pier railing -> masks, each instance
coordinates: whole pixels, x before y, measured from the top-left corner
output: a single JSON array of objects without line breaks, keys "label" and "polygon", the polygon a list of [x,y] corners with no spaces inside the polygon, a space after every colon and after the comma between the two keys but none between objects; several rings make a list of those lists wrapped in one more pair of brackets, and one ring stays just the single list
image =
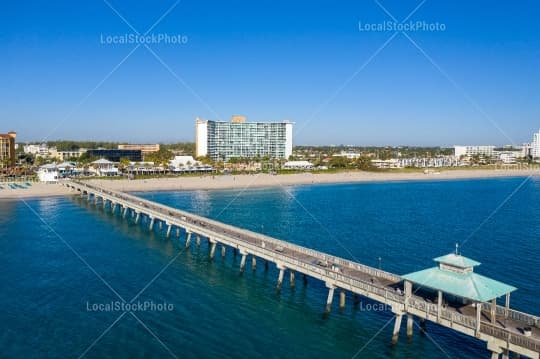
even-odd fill
[{"label": "pier railing", "polygon": [[[511,309],[507,309],[503,306],[497,305],[496,308],[496,314],[502,316],[507,316],[507,318],[523,323],[525,323],[530,326],[535,326],[540,329],[540,317],[518,311]],[[491,310],[491,303],[483,303],[482,306],[483,310],[490,312]]]},{"label": "pier railing", "polygon": [[[453,323],[457,323],[462,325],[468,328],[475,329],[476,327],[476,318],[462,314],[452,310],[443,308],[441,310],[441,318],[451,321]],[[412,296],[409,300],[408,305],[422,312],[426,313],[426,317],[430,316],[432,317],[436,317],[438,313],[437,304],[427,302],[424,298],[416,297]]]},{"label": "pier railing", "polygon": [[526,337],[520,333],[512,332],[503,328],[497,327],[491,324],[482,321],[480,328],[481,332],[503,340],[510,344],[512,344],[529,349],[533,351],[540,352],[540,341],[530,337]]}]

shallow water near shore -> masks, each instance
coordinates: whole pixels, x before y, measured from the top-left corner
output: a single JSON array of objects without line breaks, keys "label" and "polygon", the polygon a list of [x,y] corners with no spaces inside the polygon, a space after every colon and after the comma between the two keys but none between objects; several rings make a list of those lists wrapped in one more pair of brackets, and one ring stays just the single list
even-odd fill
[{"label": "shallow water near shore", "polygon": [[[397,347],[389,344],[393,324],[389,310],[365,299],[354,310],[350,296],[345,311],[341,312],[335,302],[331,315],[323,315],[327,291],[323,284],[312,279],[305,288],[299,279],[292,291],[286,279],[281,294],[275,292],[277,273],[273,266],[266,272],[261,262],[254,273],[248,267],[242,276],[238,275],[239,257],[235,258],[230,250],[223,260],[217,252],[214,262],[209,261],[207,244],[184,251],[184,236],[167,240],[157,225],[153,232],[93,205],[78,197],[0,201],[0,238],[1,242],[0,346],[2,358],[59,358],[83,356],[87,358],[208,358],[212,357],[295,358],[466,358],[488,357],[485,344],[429,323],[427,336],[422,336],[416,326],[413,340],[407,340],[403,332]],[[252,230],[401,274],[433,266],[432,258],[454,251],[455,243],[464,243],[461,248],[463,254],[481,262],[478,272],[520,288],[512,296],[512,308],[538,315],[540,282],[534,269],[540,267],[540,181],[533,178],[500,178],[498,179],[296,186],[235,190],[137,193],[143,197]],[[97,310],[96,305],[119,300],[118,295],[128,302],[152,281],[136,301],[172,305],[162,310],[141,310],[134,316],[127,314],[115,321],[123,312]],[[96,277],[100,275],[109,287]]]}]

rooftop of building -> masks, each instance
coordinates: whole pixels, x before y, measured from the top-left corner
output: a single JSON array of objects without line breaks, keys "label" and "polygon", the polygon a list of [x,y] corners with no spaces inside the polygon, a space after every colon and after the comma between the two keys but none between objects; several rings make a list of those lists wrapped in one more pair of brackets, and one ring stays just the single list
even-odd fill
[{"label": "rooftop of building", "polygon": [[4,134],[0,134],[0,138],[15,138],[16,136],[16,132],[12,131],[9,132]]},{"label": "rooftop of building", "polygon": [[287,120],[277,121],[248,121],[246,117],[237,115],[233,115],[235,116],[232,116],[231,121],[217,120],[208,120],[200,118],[196,118],[196,123],[203,123],[212,122],[217,123],[238,124],[263,124],[280,123],[293,124],[295,123]]}]

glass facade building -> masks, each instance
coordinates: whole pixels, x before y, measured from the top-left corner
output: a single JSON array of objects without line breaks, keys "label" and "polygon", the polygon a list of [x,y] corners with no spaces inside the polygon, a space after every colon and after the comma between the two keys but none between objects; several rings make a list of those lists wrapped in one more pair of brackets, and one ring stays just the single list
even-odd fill
[{"label": "glass facade building", "polygon": [[238,121],[232,122],[212,121],[196,119],[196,157],[208,156],[215,161],[227,161],[233,158],[250,158],[263,157],[287,159],[292,153],[292,123],[288,122],[254,122]]},{"label": "glass facade building", "polygon": [[131,150],[109,149],[91,149],[87,150],[87,154],[92,157],[100,158],[104,158],[110,161],[115,162],[120,162],[121,158],[126,158],[133,162],[142,162],[142,154],[141,150]]}]

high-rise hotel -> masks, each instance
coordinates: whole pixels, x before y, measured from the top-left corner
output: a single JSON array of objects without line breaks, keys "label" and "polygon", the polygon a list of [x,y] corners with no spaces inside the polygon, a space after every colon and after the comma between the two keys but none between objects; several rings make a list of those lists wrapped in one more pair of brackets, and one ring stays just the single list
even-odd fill
[{"label": "high-rise hotel", "polygon": [[537,160],[540,159],[540,131],[536,132],[538,133],[534,133],[533,137],[533,141],[530,146],[530,155],[531,155],[533,159]]},{"label": "high-rise hotel", "polygon": [[286,159],[292,155],[292,123],[287,121],[281,122],[248,122],[243,116],[233,116],[231,122],[196,119],[196,157],[208,156],[215,161],[227,161],[233,158],[246,158],[265,157],[282,159]]}]

